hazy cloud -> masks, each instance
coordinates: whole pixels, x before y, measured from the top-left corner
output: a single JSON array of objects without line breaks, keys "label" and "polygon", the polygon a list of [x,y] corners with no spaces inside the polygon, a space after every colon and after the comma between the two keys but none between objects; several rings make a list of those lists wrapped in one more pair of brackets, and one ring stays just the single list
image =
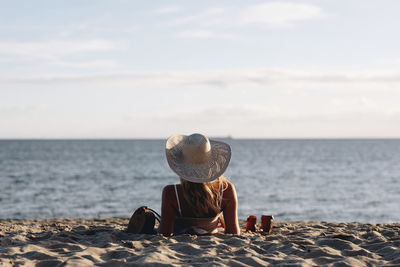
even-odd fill
[{"label": "hazy cloud", "polygon": [[105,25],[93,25],[89,23],[83,23],[79,24],[73,24],[61,27],[55,27],[55,30],[59,30],[58,36],[62,38],[76,38],[80,36],[86,36],[90,35],[90,36],[102,34],[131,34],[136,32],[141,29],[141,25],[121,25],[115,26],[107,24]]},{"label": "hazy cloud", "polygon": [[0,105],[0,116],[14,117],[17,116],[31,114],[34,112],[44,112],[48,111],[47,106],[43,105]]},{"label": "hazy cloud", "polygon": [[338,89],[342,87],[347,88],[357,88],[361,90],[372,89],[382,90],[385,89],[397,90],[393,85],[400,85],[400,71],[362,72],[326,72],[304,71],[269,69],[245,69],[243,70],[224,70],[189,72],[146,72],[114,73],[94,75],[75,75],[23,77],[5,78],[0,79],[1,83],[10,85],[27,84],[39,84],[54,83],[61,84],[66,83],[71,84],[89,84],[92,86],[114,86],[132,88],[218,88],[222,89],[243,88],[249,89],[254,88],[293,88],[312,89],[331,86]]},{"label": "hazy cloud", "polygon": [[[400,119],[400,113],[388,114],[372,111],[359,112],[355,111],[323,112],[317,113],[301,114],[291,111],[284,111],[274,107],[246,105],[234,106],[222,106],[190,110],[183,112],[164,111],[157,114],[135,114],[125,117],[127,121],[136,126],[140,125],[153,133],[157,133],[156,137],[168,136],[175,133],[189,133],[200,131],[212,136],[223,136],[232,135],[238,137],[263,138],[267,137],[280,138],[302,138],[325,137],[337,138],[360,137],[397,137],[400,133],[399,123]],[[371,124],[377,126],[371,129]]]},{"label": "hazy cloud", "polygon": [[83,61],[73,61],[75,62],[68,61],[57,60],[49,62],[49,65],[60,67],[63,67],[75,69],[90,69],[113,68],[118,66],[118,65],[115,61],[111,60],[103,60]]},{"label": "hazy cloud", "polygon": [[188,38],[210,39],[230,39],[234,38],[234,35],[233,34],[221,33],[217,33],[212,31],[206,30],[186,30],[188,31],[183,31],[179,33],[178,34],[179,37]]},{"label": "hazy cloud", "polygon": [[9,57],[25,60],[52,60],[61,57],[79,53],[83,53],[100,52],[112,50],[117,46],[110,41],[99,39],[94,40],[60,40],[38,41],[23,42],[17,41],[8,41],[0,40],[0,57],[11,58]]},{"label": "hazy cloud", "polygon": [[267,3],[243,6],[216,7],[210,8],[196,14],[176,18],[169,22],[168,25],[173,26],[182,25],[200,27],[210,27],[221,26],[224,28],[229,28],[236,27],[240,25],[255,24],[270,26],[280,26],[289,25],[297,21],[316,19],[320,19],[326,16],[322,9],[320,7],[310,4],[290,2],[270,2]]},{"label": "hazy cloud", "polygon": [[176,13],[182,10],[182,7],[178,6],[168,6],[170,7],[165,7],[155,10],[154,13],[159,14],[167,14]]},{"label": "hazy cloud", "polygon": [[[400,113],[387,114],[376,112],[338,111],[301,114],[296,112],[283,110],[277,107],[265,105],[261,106],[245,104],[237,105],[226,105],[222,104],[217,106],[187,109],[183,112],[178,109],[157,109],[150,112],[137,112],[120,117],[100,116],[90,116],[78,112],[59,113],[58,109],[49,110],[45,109],[41,111],[35,107],[11,106],[0,108],[0,138],[67,138],[132,138],[136,137],[157,138],[164,138],[173,134],[184,133],[201,132],[211,136],[225,136],[230,135],[234,137],[269,138],[334,137],[332,138],[349,137],[398,137],[400,133]],[[28,129],[28,125],[35,125]]]},{"label": "hazy cloud", "polygon": [[215,8],[209,8],[199,13],[192,15],[179,17],[174,19],[168,23],[168,25],[173,26],[182,25],[193,24],[197,24],[205,26],[206,25],[213,25],[217,23],[222,21],[227,13],[227,8],[219,8],[213,7]]},{"label": "hazy cloud", "polygon": [[302,20],[319,19],[324,17],[325,15],[321,8],[314,5],[308,4],[297,3],[283,2],[270,2],[268,3],[258,4],[249,6],[240,12],[238,22],[245,24],[253,24],[280,25],[288,24],[293,22]]}]

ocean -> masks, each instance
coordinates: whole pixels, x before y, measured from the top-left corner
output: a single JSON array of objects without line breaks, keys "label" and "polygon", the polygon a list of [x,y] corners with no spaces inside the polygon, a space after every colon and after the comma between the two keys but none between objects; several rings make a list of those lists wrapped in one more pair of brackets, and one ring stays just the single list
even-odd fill
[{"label": "ocean", "polygon": [[[350,222],[354,221],[374,223],[381,222],[400,222],[400,139],[324,139],[320,140],[232,139],[220,139],[231,145],[232,153],[231,162],[225,174],[236,187],[239,202],[238,213],[240,220],[250,215],[273,214],[278,221],[318,220],[323,221]],[[146,205],[160,212],[162,188],[168,184],[179,183],[179,179],[169,168],[165,158],[165,140],[0,140],[0,219],[14,218],[25,219],[70,217],[75,218],[90,218],[120,216],[130,216],[137,207]]]}]

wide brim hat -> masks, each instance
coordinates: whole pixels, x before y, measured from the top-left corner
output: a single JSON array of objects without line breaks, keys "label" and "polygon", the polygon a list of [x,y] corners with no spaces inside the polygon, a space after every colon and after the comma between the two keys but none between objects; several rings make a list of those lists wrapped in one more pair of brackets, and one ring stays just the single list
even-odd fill
[{"label": "wide brim hat", "polygon": [[231,154],[231,149],[229,145],[223,142],[210,140],[205,136],[201,134],[183,135],[178,134],[170,137],[166,143],[166,158],[171,169],[181,178],[188,181],[196,183],[210,182],[221,176],[225,171],[230,162]]}]

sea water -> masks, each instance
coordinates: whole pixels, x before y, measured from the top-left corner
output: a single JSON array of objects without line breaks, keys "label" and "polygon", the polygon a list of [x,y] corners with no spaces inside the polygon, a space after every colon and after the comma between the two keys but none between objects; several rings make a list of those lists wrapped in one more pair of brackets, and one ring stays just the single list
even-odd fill
[{"label": "sea water", "polygon": [[[380,222],[400,222],[400,140],[379,139],[369,140],[357,139],[345,140],[259,140],[221,139],[232,147],[232,157],[231,162],[225,174],[236,187],[238,198],[238,214],[240,219],[245,219],[249,215],[273,214],[276,220],[296,221],[301,220]],[[112,216],[130,216],[137,206],[145,205],[160,211],[162,188],[168,184],[179,183],[179,179],[169,168],[165,158],[165,140],[1,140],[0,145],[0,219],[11,218],[99,217]]]}]

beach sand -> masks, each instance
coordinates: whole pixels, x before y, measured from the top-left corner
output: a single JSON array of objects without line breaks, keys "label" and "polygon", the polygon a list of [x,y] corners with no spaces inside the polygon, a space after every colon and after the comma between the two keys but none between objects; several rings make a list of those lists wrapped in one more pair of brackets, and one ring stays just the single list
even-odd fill
[{"label": "beach sand", "polygon": [[[0,266],[90,266],[149,265],[153,266],[170,265],[195,265],[216,266],[220,265],[241,266],[263,266],[267,265],[296,266],[400,266],[400,224],[331,223],[327,222],[275,222],[272,235],[243,232],[241,236],[219,234],[204,236],[184,235],[169,237],[158,235],[141,235],[129,234],[124,231],[130,218],[102,218],[100,219],[60,219],[38,220],[0,220]],[[246,222],[241,221],[242,230]]]}]

